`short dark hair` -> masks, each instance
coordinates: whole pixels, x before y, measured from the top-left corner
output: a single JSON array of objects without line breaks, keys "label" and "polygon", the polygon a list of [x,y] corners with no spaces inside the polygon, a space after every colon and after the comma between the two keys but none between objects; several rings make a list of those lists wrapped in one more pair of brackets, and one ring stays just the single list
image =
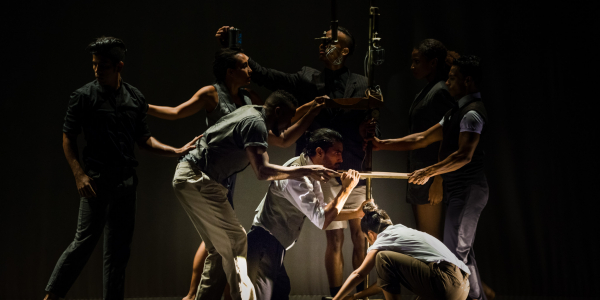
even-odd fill
[{"label": "short dark hair", "polygon": [[454,60],[453,65],[458,67],[460,72],[464,77],[471,76],[474,81],[476,86],[479,86],[482,80],[482,72],[480,64],[481,59],[479,57],[472,55],[464,55]]},{"label": "short dark hair", "polygon": [[222,48],[215,53],[213,64],[213,74],[217,82],[224,82],[226,77],[227,71],[229,69],[236,69],[238,60],[235,56],[238,54],[243,53],[243,49],[238,49]]},{"label": "short dark hair", "polygon": [[100,55],[110,59],[114,64],[124,61],[125,55],[127,51],[125,44],[122,40],[114,37],[109,37],[103,36],[98,38],[87,46],[86,49],[90,54],[96,55]]},{"label": "short dark hair", "polygon": [[351,33],[346,28],[339,26],[338,27],[338,31],[344,33],[347,37],[347,45],[346,45],[349,50],[349,55],[353,54],[355,47],[355,40]]},{"label": "short dark hair", "polygon": [[393,225],[391,220],[388,214],[383,210],[378,208],[377,204],[371,203],[366,203],[363,208],[363,211],[365,214],[361,220],[361,231],[366,234],[370,230],[378,234],[387,228],[388,226]]},{"label": "short dark hair", "polygon": [[304,154],[310,157],[316,155],[316,149],[320,148],[326,151],[331,147],[337,142],[344,142],[341,134],[334,130],[326,128],[321,128],[316,130],[311,133],[307,133],[307,143],[303,151]]},{"label": "short dark hair", "polygon": [[276,90],[268,96],[265,102],[265,105],[274,108],[276,107],[287,106],[295,110],[298,106],[298,102],[295,97],[291,94],[283,90]]},{"label": "short dark hair", "polygon": [[432,39],[425,39],[417,44],[414,49],[424,56],[429,60],[437,58],[438,59],[436,71],[437,72],[436,77],[443,79],[447,79],[450,68],[454,60],[460,56],[456,52],[452,51],[448,51],[444,44],[438,40]]}]

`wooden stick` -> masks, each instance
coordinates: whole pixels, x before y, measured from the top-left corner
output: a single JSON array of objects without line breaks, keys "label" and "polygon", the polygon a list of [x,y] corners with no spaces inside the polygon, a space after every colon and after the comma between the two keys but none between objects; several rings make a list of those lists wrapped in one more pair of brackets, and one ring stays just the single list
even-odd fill
[{"label": "wooden stick", "polygon": [[[390,172],[360,172],[359,174],[361,179],[372,178],[378,178],[397,179],[408,179],[408,173]],[[341,177],[341,174],[345,171],[338,170],[339,174],[333,174],[333,177]]]}]

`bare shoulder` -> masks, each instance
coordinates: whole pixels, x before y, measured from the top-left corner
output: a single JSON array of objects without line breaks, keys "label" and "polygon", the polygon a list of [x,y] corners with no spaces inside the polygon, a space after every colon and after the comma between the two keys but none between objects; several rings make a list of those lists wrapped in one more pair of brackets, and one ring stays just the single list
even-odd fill
[{"label": "bare shoulder", "polygon": [[196,93],[194,97],[198,100],[204,103],[205,108],[209,112],[213,110],[215,108],[219,101],[218,93],[216,89],[213,85],[209,85],[203,87]]}]

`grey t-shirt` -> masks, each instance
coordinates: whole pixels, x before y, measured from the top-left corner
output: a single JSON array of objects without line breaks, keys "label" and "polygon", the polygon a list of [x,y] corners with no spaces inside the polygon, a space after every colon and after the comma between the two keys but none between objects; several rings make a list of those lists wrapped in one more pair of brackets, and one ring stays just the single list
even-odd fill
[{"label": "grey t-shirt", "polygon": [[[481,134],[484,126],[485,122],[481,116],[475,111],[471,110],[466,113],[460,123],[460,132],[472,132],[476,133]],[[461,107],[468,103],[474,98],[481,98],[480,93],[470,94],[465,96],[458,100],[458,106]],[[442,127],[444,123],[444,117],[439,123]]]},{"label": "grey t-shirt", "polygon": [[188,161],[194,163],[207,175],[218,182],[223,183],[226,178],[245,169],[250,163],[246,153],[245,148],[249,146],[258,146],[268,148],[268,130],[265,121],[263,107],[259,105],[246,105],[223,117],[204,132],[203,137],[199,139],[196,144],[196,148],[180,159],[182,161]]},{"label": "grey t-shirt", "polygon": [[368,248],[367,252],[372,250],[387,251],[392,251],[404,254],[427,263],[432,262],[439,263],[443,261],[451,263],[457,266],[463,271],[470,274],[468,267],[461,261],[440,241],[436,238],[428,234],[405,226],[401,224],[387,226],[385,230],[378,234],[377,238],[373,245]]}]

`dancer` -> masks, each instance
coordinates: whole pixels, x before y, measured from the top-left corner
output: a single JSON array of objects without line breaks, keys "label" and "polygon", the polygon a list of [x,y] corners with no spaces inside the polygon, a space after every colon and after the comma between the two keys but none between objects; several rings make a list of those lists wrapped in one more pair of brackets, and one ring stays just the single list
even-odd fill
[{"label": "dancer", "polygon": [[259,180],[290,179],[309,176],[317,180],[327,180],[334,171],[320,166],[284,167],[270,164],[267,152],[269,130],[276,136],[280,136],[283,131],[289,127],[297,105],[293,96],[283,91],[276,91],[269,96],[263,106],[246,105],[223,117],[207,130],[197,144],[198,148],[181,158],[174,176],[173,185],[175,193],[205,243],[209,254],[206,260],[196,299],[217,299],[221,297],[225,282],[230,283],[232,299],[256,299],[254,289],[247,275],[246,254],[247,250],[246,235],[232,208],[227,202],[227,190],[222,183],[233,174],[241,171],[250,164]]},{"label": "dancer", "polygon": [[[352,190],[359,181],[358,171],[350,170],[341,177],[342,187],[337,195],[330,195],[321,188],[321,182],[307,177],[278,180],[271,182],[267,193],[257,209],[252,228],[248,235],[248,274],[255,287],[258,299],[264,300],[275,299],[279,300],[289,299],[290,283],[283,261],[286,251],[294,245],[300,234],[305,218],[309,219],[317,228],[324,229],[334,220],[340,221],[362,217],[362,206],[354,210],[341,211]],[[324,128],[317,130],[311,134],[307,145],[302,154],[289,160],[284,166],[294,166],[321,165],[327,168],[336,170],[342,162],[343,145],[342,135],[332,130]],[[332,198],[326,204],[324,197]]]},{"label": "dancer", "polygon": [[[148,114],[162,119],[173,120],[184,118],[195,114],[204,109],[206,113],[206,123],[208,127],[212,126],[222,117],[242,106],[252,104],[263,105],[259,95],[244,86],[250,84],[252,71],[248,65],[248,57],[239,49],[222,48],[216,52],[213,64],[213,74],[216,80],[215,84],[203,87],[199,90],[187,101],[175,107],[149,105]],[[308,127],[323,106],[313,101],[298,108],[296,114],[292,120],[294,124],[298,119],[302,120],[287,130],[278,137],[271,133],[268,140],[270,145],[276,145],[282,147],[289,147]],[[203,241],[199,247],[194,258],[192,275],[189,292],[182,300],[190,300],[195,299],[204,263],[208,254]],[[236,173],[226,179],[224,185],[228,190],[227,199],[233,208],[233,197],[235,186]],[[227,285],[224,290],[226,299],[230,299],[229,290]]]},{"label": "dancer", "polygon": [[[409,111],[409,130],[410,134],[424,131],[436,124],[453,105],[453,100],[445,84],[453,58],[457,57],[456,53],[447,51],[446,47],[440,42],[434,39],[427,39],[422,41],[413,49],[411,70],[414,77],[419,80],[423,79],[429,82],[415,97]],[[441,204],[443,196],[442,179],[439,174],[424,185],[408,184],[406,201],[412,205],[417,230],[423,231],[441,240],[443,239],[443,205]],[[439,142],[435,142],[424,148],[410,151],[409,156],[409,173],[416,170],[438,163]]]},{"label": "dancer", "polygon": [[373,203],[368,203],[363,209],[365,214],[361,221],[361,227],[362,231],[372,245],[368,250],[366,257],[361,266],[350,275],[339,292],[334,299],[338,300],[359,299],[356,295],[345,297],[375,266],[378,276],[378,283],[368,288],[375,291],[379,289],[383,290],[386,300],[401,299],[401,289],[402,285],[417,295],[419,299],[438,299],[461,300],[465,299],[469,291],[469,268],[459,259],[438,239],[424,232],[409,228],[401,224],[394,225],[385,211],[376,207]]},{"label": "dancer", "polygon": [[483,166],[484,153],[480,141],[484,135],[484,125],[487,119],[487,114],[478,88],[482,77],[479,57],[466,55],[454,60],[446,84],[452,97],[456,100],[454,108],[448,112],[440,122],[423,132],[415,133],[399,139],[382,140],[371,138],[374,150],[388,150],[405,151],[423,148],[437,141],[442,141],[439,152],[440,162],[410,173],[409,182],[421,185],[425,184],[431,177],[442,175],[444,190],[448,200],[444,229],[444,244],[462,261],[468,266],[472,274],[469,279],[471,288],[468,296],[472,299],[486,299],[477,267],[473,246],[477,224],[480,215],[488,200],[488,186]]},{"label": "dancer", "polygon": [[[259,85],[263,85],[271,90],[283,89],[295,95],[301,103],[305,103],[318,96],[325,94],[332,98],[364,97],[367,86],[367,79],[363,76],[353,73],[345,66],[348,56],[353,54],[355,46],[355,40],[348,30],[342,27],[338,27],[338,43],[324,43],[319,46],[319,58],[324,66],[324,70],[320,71],[309,67],[304,67],[297,73],[290,74],[263,67],[250,58],[248,63],[253,70],[252,80]],[[308,130],[315,130],[319,128],[330,128],[340,133],[344,138],[344,145],[343,162],[340,168],[362,171],[362,161],[366,155],[361,144],[366,134],[376,131],[370,119],[371,111],[326,108],[320,112]],[[325,265],[328,277],[331,295],[335,295],[343,282],[343,267],[344,263],[342,249],[344,237],[343,230],[349,223],[353,247],[352,264],[355,269],[359,266],[364,258],[365,241],[360,229],[360,219],[354,219],[347,222],[334,222],[326,229],[327,247],[325,257]],[[344,208],[349,209],[357,209],[366,198],[365,180],[361,180],[348,199]],[[221,44],[225,46],[228,26],[224,26],[217,31],[216,38]],[[300,154],[304,148],[306,138],[301,138],[296,145],[296,155]],[[329,189],[328,184],[324,184],[323,189]],[[331,182],[338,187],[340,183]],[[332,37],[329,30],[326,35]]]},{"label": "dancer", "polygon": [[[134,169],[138,164],[134,154],[135,143],[142,149],[161,155],[175,157],[182,155],[195,148],[194,144],[198,137],[181,148],[175,148],[161,143],[152,137],[145,120],[147,107],[145,99],[139,90],[122,80],[121,73],[124,67],[124,58],[127,50],[123,41],[113,37],[100,37],[88,45],[87,49],[92,56],[93,68],[96,79],[72,93],[63,127],[63,150],[74,175],[80,198],[80,205],[77,229],[74,239],[58,260],[47,286],[45,299],[58,299],[64,297],[77,278],[94,249],[104,230],[103,299],[124,299],[124,289],[125,270],[130,254],[130,246],[135,222],[137,177]],[[86,145],[83,154],[84,168],[80,165],[76,139],[83,129]]]}]

